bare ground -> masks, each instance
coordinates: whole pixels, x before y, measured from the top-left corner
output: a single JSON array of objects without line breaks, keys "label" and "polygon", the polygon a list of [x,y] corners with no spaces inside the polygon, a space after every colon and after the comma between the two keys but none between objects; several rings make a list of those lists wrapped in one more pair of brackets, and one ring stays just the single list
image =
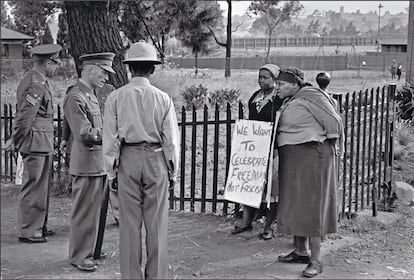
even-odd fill
[{"label": "bare ground", "polygon": [[[228,278],[263,279],[298,278],[305,265],[288,265],[277,262],[277,255],[290,251],[292,247],[291,236],[281,236],[269,241],[261,241],[257,237],[261,225],[257,224],[253,233],[242,236],[233,236],[229,233],[234,223],[234,219],[220,217],[209,214],[193,214],[181,212],[170,212],[169,227],[170,276],[177,279],[188,278]],[[359,279],[364,278],[414,278],[414,230],[414,207],[400,206],[396,213],[379,212],[378,218],[371,217],[370,211],[361,212],[355,219],[342,221],[338,234],[330,235],[322,246],[324,271],[319,278]],[[53,197],[51,201],[50,226],[56,230],[57,235],[50,238],[48,243],[29,245],[17,242],[16,229],[16,201],[17,187],[10,184],[2,184],[1,193],[1,279],[120,279],[119,267],[118,230],[112,222],[112,217],[108,217],[108,222],[103,250],[109,253],[109,257],[104,265],[99,267],[96,272],[87,274],[80,272],[71,266],[67,260],[68,242],[70,197]]]}]

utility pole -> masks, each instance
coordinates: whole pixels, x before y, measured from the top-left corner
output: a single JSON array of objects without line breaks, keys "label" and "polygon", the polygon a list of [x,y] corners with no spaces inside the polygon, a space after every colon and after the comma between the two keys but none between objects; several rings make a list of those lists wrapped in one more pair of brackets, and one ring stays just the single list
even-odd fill
[{"label": "utility pole", "polygon": [[380,26],[381,12],[381,8],[385,7],[380,3],[378,7],[379,8],[378,19],[378,27],[377,42],[377,52],[379,52],[380,46]]},{"label": "utility pole", "polygon": [[406,82],[411,84],[414,85],[414,0],[411,0],[409,4],[409,12],[408,33],[408,37],[407,44],[408,42],[407,51],[407,56],[406,77]]}]

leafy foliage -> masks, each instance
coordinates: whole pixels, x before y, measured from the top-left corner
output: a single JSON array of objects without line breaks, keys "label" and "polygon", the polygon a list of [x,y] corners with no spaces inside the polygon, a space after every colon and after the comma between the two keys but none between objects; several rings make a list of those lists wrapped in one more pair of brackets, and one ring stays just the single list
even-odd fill
[{"label": "leafy foliage", "polygon": [[195,56],[195,75],[197,75],[198,69],[198,53],[208,53],[208,42],[213,38],[210,30],[218,26],[221,21],[221,12],[219,6],[216,2],[200,1],[190,0],[192,1],[185,1],[178,6],[181,16],[177,31],[177,37],[182,41],[183,45],[191,48],[192,52]]},{"label": "leafy foliage", "polygon": [[[268,44],[267,57],[269,57],[270,51],[270,43],[272,36],[272,34],[276,27],[281,23],[290,21],[291,17],[298,14],[304,7],[297,1],[287,1],[271,0],[267,1],[261,0],[252,1],[248,9],[251,15],[257,16],[260,21],[265,23],[269,43]],[[283,4],[280,8],[279,6],[283,1]]]},{"label": "leafy foliage", "polygon": [[16,25],[17,31],[35,37],[34,45],[42,44],[42,38],[45,34],[46,30],[48,27],[48,20],[58,9],[62,7],[62,1],[24,1],[15,0],[11,1],[8,1],[8,3],[12,9],[12,13]]},{"label": "leafy foliage", "polygon": [[136,0],[134,1],[124,1],[120,7],[119,13],[120,23],[120,28],[125,34],[130,41],[135,42],[142,39],[146,40],[150,39],[158,51],[162,61],[165,56],[165,41],[172,35],[178,24],[179,18],[176,16],[178,12],[178,1],[173,0],[157,1],[148,1]]},{"label": "leafy foliage", "polygon": [[186,109],[191,109],[193,106],[196,110],[197,109],[201,108],[209,103],[209,94],[208,89],[201,84],[197,85],[199,86],[194,85],[190,87],[185,88],[185,89],[182,94],[183,97],[186,105]]},{"label": "leafy foliage", "polygon": [[397,100],[397,116],[402,119],[405,120],[414,120],[414,85],[406,84],[401,89],[397,91],[396,102]]},{"label": "leafy foliage", "polygon": [[224,89],[218,89],[211,92],[210,97],[210,104],[213,106],[217,105],[221,108],[222,108],[227,105],[228,102],[231,105],[233,105],[240,101],[240,91],[237,89],[230,89],[226,88]]},{"label": "leafy foliage", "polygon": [[240,91],[237,89],[227,89],[229,88],[222,89],[218,89],[213,91],[209,91],[207,87],[205,87],[201,84],[197,85],[199,86],[194,85],[185,89],[182,93],[183,98],[185,102],[186,109],[190,109],[194,107],[195,109],[199,109],[207,105],[214,106],[218,105],[220,109],[223,108],[228,104],[233,105],[240,101]]}]

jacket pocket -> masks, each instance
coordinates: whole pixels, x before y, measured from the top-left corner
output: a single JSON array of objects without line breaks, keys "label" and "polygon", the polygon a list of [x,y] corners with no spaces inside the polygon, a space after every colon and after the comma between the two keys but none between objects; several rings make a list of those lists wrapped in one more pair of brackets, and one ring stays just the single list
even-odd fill
[{"label": "jacket pocket", "polygon": [[46,119],[38,118],[34,120],[31,131],[32,131],[30,148],[30,152],[48,153],[52,153],[54,149],[53,144],[53,123],[52,119]]}]

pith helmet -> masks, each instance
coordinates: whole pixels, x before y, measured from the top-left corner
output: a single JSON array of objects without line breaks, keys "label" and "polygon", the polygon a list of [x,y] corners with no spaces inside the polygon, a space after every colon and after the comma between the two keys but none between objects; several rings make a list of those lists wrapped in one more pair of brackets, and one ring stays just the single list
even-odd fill
[{"label": "pith helmet", "polygon": [[144,63],[161,64],[161,62],[157,57],[157,53],[155,48],[151,44],[144,42],[146,41],[141,40],[141,41],[135,43],[131,45],[127,52],[126,59],[122,61],[122,62],[126,64],[139,63]]}]

